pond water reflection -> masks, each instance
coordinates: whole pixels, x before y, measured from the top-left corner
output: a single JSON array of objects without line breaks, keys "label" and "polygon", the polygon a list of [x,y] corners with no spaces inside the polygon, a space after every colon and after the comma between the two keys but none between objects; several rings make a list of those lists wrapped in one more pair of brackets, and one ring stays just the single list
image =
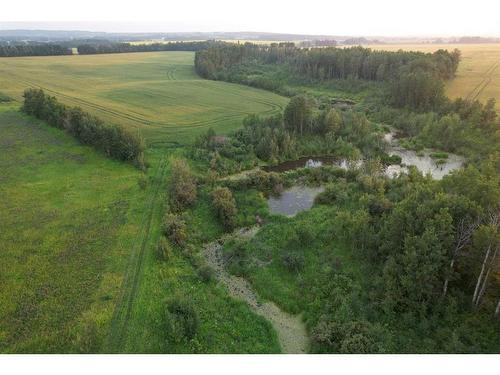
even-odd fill
[{"label": "pond water reflection", "polygon": [[293,216],[302,211],[309,210],[312,206],[317,195],[324,191],[324,187],[314,187],[299,185],[295,185],[290,188],[285,190],[277,197],[269,196],[268,202],[268,206],[271,213],[276,214],[281,214],[287,216]]}]

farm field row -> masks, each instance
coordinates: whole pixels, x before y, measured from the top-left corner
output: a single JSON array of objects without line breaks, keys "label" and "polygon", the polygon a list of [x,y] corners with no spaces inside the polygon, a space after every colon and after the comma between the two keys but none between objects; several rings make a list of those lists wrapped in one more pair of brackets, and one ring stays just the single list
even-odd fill
[{"label": "farm field row", "polygon": [[244,116],[253,113],[272,114],[282,110],[288,99],[275,94],[261,90],[228,83],[203,80],[196,75],[193,64],[194,52],[156,52],[150,53],[12,58],[0,59],[0,86],[4,93],[20,101],[25,87],[40,87],[67,104],[80,106],[86,110],[94,113],[104,120],[140,130],[150,144],[172,142],[187,144],[196,135],[212,126],[218,133],[224,133],[239,127]]}]

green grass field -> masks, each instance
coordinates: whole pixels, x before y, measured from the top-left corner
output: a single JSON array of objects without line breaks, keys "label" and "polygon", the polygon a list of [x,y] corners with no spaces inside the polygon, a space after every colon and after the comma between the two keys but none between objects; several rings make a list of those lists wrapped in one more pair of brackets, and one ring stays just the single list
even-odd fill
[{"label": "green grass field", "polygon": [[106,159],[89,148],[82,146],[65,134],[19,113],[15,107],[1,107],[0,112],[0,227],[0,318],[0,351],[13,352],[60,352],[86,350],[86,334],[104,335],[104,326],[112,315],[122,282],[124,265],[141,224],[140,213],[145,193],[139,190],[137,180],[140,173],[134,167]]},{"label": "green grass field", "polygon": [[186,143],[196,135],[210,127],[221,133],[236,129],[245,115],[252,113],[272,114],[280,111],[287,102],[285,98],[266,91],[223,82],[217,82],[204,80],[197,76],[194,70],[194,52],[159,52],[101,55],[12,58],[0,58],[0,91],[20,101],[23,90],[28,87],[41,87],[64,103],[80,106],[86,110],[91,111],[104,120],[126,126],[140,129],[150,144],[156,143],[175,142]]},{"label": "green grass field", "polygon": [[[169,262],[159,262],[155,255],[166,198],[165,192],[169,173],[168,161],[171,153],[182,152],[163,147],[172,142],[184,144],[211,126],[221,133],[237,128],[247,113],[273,113],[286,104],[287,99],[264,91],[226,83],[200,80],[194,73],[192,53],[165,52],[112,55],[0,59],[0,92],[16,101],[0,104],[0,288],[0,352],[208,352],[231,353],[254,352],[267,353],[280,351],[276,335],[268,322],[252,313],[246,304],[231,299],[225,290],[214,281],[207,283],[200,280],[195,268],[181,252],[175,252]],[[43,88],[65,103],[80,106],[107,121],[140,129],[150,145],[145,155],[151,166],[147,173],[148,184],[144,191],[138,185],[142,173],[130,165],[107,159],[93,149],[81,145],[70,136],[19,112],[23,89],[34,86]],[[195,305],[201,320],[199,332],[194,342],[168,343],[161,323],[166,301],[177,296],[187,296]],[[205,200],[193,209],[191,226],[216,237],[221,234],[221,227],[201,227],[217,221]]]}]

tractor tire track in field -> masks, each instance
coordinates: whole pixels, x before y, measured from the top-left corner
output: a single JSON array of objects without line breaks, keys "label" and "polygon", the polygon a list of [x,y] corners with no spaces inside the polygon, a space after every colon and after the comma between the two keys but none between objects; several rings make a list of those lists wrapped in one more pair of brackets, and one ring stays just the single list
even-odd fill
[{"label": "tractor tire track in field", "polygon": [[[208,265],[214,269],[217,278],[227,289],[229,293],[233,298],[245,301],[255,313],[269,321],[278,335],[278,339],[283,353],[298,354],[307,352],[309,345],[309,340],[306,328],[299,315],[293,316],[281,310],[276,304],[268,301],[261,303],[257,295],[253,290],[251,284],[243,278],[232,275],[227,272],[225,268],[225,263],[222,254],[222,246],[219,240],[206,245],[203,249],[203,254]],[[259,228],[255,227],[248,229],[244,229],[235,234],[236,236],[247,237],[251,237],[255,235]]]},{"label": "tractor tire track in field", "polygon": [[[150,120],[138,115],[134,115],[116,110],[109,109],[109,108],[84,99],[74,97],[46,87],[42,86],[38,83],[32,82],[19,78],[18,81],[23,82],[29,86],[40,88],[46,91],[64,98],[68,101],[80,105],[86,106],[95,110],[100,111],[110,116],[123,120],[135,122],[150,127],[154,125],[161,128],[169,127],[173,127],[177,130],[184,128],[192,128],[203,127],[214,124],[218,122],[235,119],[243,115],[250,114],[254,112],[237,112],[231,115],[220,116],[212,119],[193,121],[189,123],[180,125],[172,123]],[[263,114],[272,114],[282,109],[282,106],[268,101],[252,98],[255,103],[261,104],[270,107],[270,108],[259,113]],[[233,92],[233,94],[240,97],[244,97],[244,95],[238,94]]]},{"label": "tractor tire track in field", "polygon": [[161,189],[164,183],[167,161],[163,158],[160,162],[154,177],[154,185],[141,222],[140,234],[132,250],[128,260],[119,298],[118,303],[116,304],[105,347],[105,352],[119,352],[123,350],[124,342],[126,337],[128,322],[131,316],[134,299],[135,299],[142,274],[142,268],[147,246],[151,235],[151,229],[156,210],[161,209],[162,205],[158,201]]},{"label": "tractor tire track in field", "polygon": [[490,84],[493,78],[493,75],[495,71],[500,64],[500,60],[497,60],[484,72],[482,80],[470,91],[466,98],[466,100],[473,101],[477,99],[488,85]]}]

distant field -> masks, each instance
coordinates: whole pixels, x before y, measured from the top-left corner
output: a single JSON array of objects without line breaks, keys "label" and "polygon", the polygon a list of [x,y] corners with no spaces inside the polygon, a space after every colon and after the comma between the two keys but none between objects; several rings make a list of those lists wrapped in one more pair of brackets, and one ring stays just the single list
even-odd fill
[{"label": "distant field", "polygon": [[156,52],[150,53],[14,58],[0,58],[0,85],[2,92],[20,101],[23,90],[28,87],[40,87],[67,104],[77,105],[94,113],[105,120],[129,127],[140,129],[149,142],[167,142],[171,141],[184,143],[209,127],[213,127],[220,132],[226,132],[239,127],[244,116],[251,113],[271,114],[280,111],[286,103],[287,99],[266,91],[223,82],[208,81],[198,77],[194,70],[194,52]]},{"label": "distant field", "polygon": [[432,52],[439,49],[445,49],[452,50],[456,48],[462,52],[462,59],[458,69],[456,78],[447,83],[447,92],[450,98],[462,97],[472,99],[477,99],[484,102],[490,98],[495,98],[497,102],[496,105],[497,110],[500,110],[500,44],[408,44],[404,45],[373,45],[365,46],[373,49],[394,50],[402,49],[405,50],[414,50],[428,52]]}]

